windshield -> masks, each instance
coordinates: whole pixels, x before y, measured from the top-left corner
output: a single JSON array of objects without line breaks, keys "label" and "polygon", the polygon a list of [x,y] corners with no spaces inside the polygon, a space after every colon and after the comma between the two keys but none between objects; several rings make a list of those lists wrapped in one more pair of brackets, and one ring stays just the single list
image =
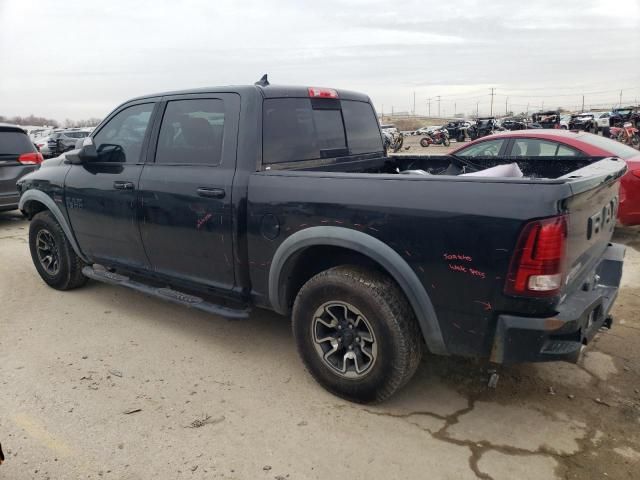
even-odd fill
[{"label": "windshield", "polygon": [[581,141],[606,151],[624,160],[628,160],[636,156],[640,156],[640,152],[639,152],[631,147],[611,139],[591,134],[581,134],[579,136]]}]

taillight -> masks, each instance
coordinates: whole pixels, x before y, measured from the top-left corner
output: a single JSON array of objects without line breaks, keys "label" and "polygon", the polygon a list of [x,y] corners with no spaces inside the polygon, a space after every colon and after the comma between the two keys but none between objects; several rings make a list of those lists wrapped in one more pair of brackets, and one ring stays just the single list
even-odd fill
[{"label": "taillight", "polygon": [[309,96],[313,98],[329,98],[338,99],[338,94],[335,89],[321,88],[313,87],[309,87],[308,90]]},{"label": "taillight", "polygon": [[510,295],[541,296],[553,296],[561,289],[563,278],[563,266],[565,257],[567,230],[567,221],[565,215],[551,218],[533,221],[525,225],[518,240],[511,262],[504,292]]},{"label": "taillight", "polygon": [[34,152],[32,153],[27,153],[21,154],[18,158],[19,163],[26,165],[32,165],[41,164],[43,160],[42,154],[38,152]]}]

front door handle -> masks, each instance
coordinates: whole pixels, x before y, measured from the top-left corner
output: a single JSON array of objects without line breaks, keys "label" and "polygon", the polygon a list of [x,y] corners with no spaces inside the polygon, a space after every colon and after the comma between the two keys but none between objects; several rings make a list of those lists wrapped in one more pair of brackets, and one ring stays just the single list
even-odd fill
[{"label": "front door handle", "polygon": [[212,198],[220,199],[224,198],[226,194],[224,189],[215,188],[199,187],[197,191],[198,196]]},{"label": "front door handle", "polygon": [[123,190],[133,190],[134,188],[134,184],[133,182],[123,181],[114,181],[113,185],[114,189]]}]

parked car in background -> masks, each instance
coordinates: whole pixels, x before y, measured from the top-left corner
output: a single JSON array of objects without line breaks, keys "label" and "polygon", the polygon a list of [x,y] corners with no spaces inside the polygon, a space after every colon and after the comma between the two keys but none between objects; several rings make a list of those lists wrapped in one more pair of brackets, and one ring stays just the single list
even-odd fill
[{"label": "parked car in background", "polygon": [[568,130],[569,128],[569,123],[571,119],[571,115],[569,114],[564,114],[566,115],[561,115],[560,120],[560,128],[563,129]]},{"label": "parked car in background", "polygon": [[628,170],[621,180],[618,216],[620,223],[627,226],[640,224],[640,152],[628,146],[611,139],[585,132],[575,132],[560,130],[528,130],[515,132],[500,132],[488,138],[475,141],[452,151],[450,154],[467,157],[507,157],[514,160],[535,158],[554,159],[578,159],[587,157],[602,158],[616,156],[626,162]]},{"label": "parked car in background", "polygon": [[579,130],[587,132],[597,133],[598,129],[597,123],[595,119],[595,114],[588,112],[584,112],[572,115],[569,124],[569,130]]},{"label": "parked car in background", "polygon": [[380,130],[383,132],[387,132],[391,134],[398,134],[399,132],[398,128],[393,124],[384,124],[380,125]]},{"label": "parked car in background", "polygon": [[417,135],[426,135],[436,131],[443,127],[439,126],[425,126],[427,127],[422,127],[416,130],[415,133]]},{"label": "parked car in background", "polygon": [[610,117],[610,122],[609,126],[613,126],[620,127],[626,122],[630,122],[634,124],[636,128],[640,128],[640,112],[638,107],[624,107],[622,108],[616,108],[612,110]]},{"label": "parked car in background", "polygon": [[78,140],[85,138],[90,134],[90,131],[83,129],[68,129],[70,130],[65,130],[54,133],[49,137],[47,144],[49,156],[57,156],[67,151],[74,149]]},{"label": "parked car in background", "polygon": [[472,124],[470,128],[469,126],[468,133],[471,139],[475,139],[492,134],[497,131],[503,130],[495,117],[481,117],[476,120],[475,124]]},{"label": "parked car in background", "polygon": [[38,168],[43,159],[42,155],[38,151],[24,130],[17,126],[0,123],[0,211],[12,210],[18,208],[19,194],[15,183],[22,177]]},{"label": "parked car in background", "polygon": [[517,130],[524,130],[528,128],[526,121],[521,118],[515,117],[513,118],[503,118],[500,123],[501,127],[505,129],[510,131]]},{"label": "parked car in background", "polygon": [[561,116],[559,111],[545,111],[532,114],[531,119],[533,124],[539,125],[539,128],[549,129],[560,128],[560,118]]},{"label": "parked car in background", "polygon": [[611,112],[593,112],[594,118],[598,131],[601,131],[610,127],[610,120]]},{"label": "parked car in background", "polygon": [[461,142],[468,138],[468,129],[472,126],[471,122],[464,120],[455,120],[448,123],[445,127],[449,134],[449,138]]},{"label": "parked car in background", "polygon": [[48,158],[51,156],[50,153],[48,146],[49,136],[43,136],[32,140],[37,149],[43,156],[43,158]]}]

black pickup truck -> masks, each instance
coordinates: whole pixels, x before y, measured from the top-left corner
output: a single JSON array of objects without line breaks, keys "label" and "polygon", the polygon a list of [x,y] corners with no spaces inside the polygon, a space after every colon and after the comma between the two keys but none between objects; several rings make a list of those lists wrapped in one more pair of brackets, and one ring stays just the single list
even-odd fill
[{"label": "black pickup truck", "polygon": [[424,353],[486,358],[495,363],[560,360],[575,361],[583,345],[610,319],[609,312],[619,287],[624,249],[610,242],[615,222],[619,182],[626,165],[616,158],[518,158],[519,179],[484,173],[486,169],[513,162],[490,155],[470,162],[461,157],[386,157],[376,114],[367,95],[335,89],[273,86],[264,81],[255,85],[182,91],[141,97],[122,104],[103,121],[78,149],[44,162],[41,168],[20,180],[20,210],[30,218],[29,245],[35,267],[45,283],[61,291],[82,286],[88,278],[122,286],[231,319],[246,318],[255,306],[292,316],[293,332],[300,356],[311,374],[332,393],[360,402],[381,401],[408,382]]}]

